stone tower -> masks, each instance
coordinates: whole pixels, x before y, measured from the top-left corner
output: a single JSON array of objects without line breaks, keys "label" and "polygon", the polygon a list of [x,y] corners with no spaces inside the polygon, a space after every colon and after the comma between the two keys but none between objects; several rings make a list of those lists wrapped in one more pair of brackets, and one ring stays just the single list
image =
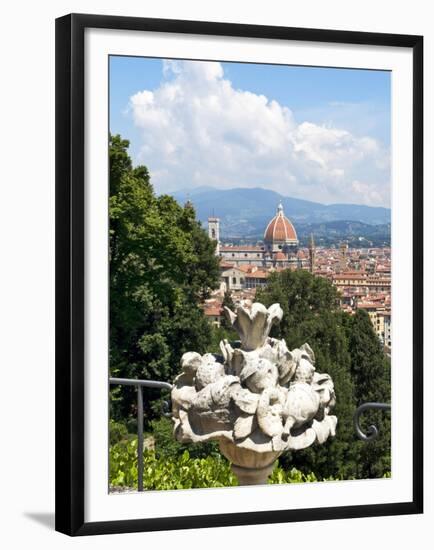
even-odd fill
[{"label": "stone tower", "polygon": [[315,269],[315,246],[313,234],[312,232],[311,235],[309,245],[309,251],[310,269],[310,273],[313,274]]},{"label": "stone tower", "polygon": [[343,273],[347,268],[347,261],[348,247],[348,243],[346,242],[341,242],[340,247],[341,256],[340,259],[340,269]]},{"label": "stone tower", "polygon": [[220,222],[219,218],[213,216],[208,218],[208,235],[210,239],[217,241],[216,249],[215,254],[218,255],[220,254],[220,250],[219,248],[220,244],[219,233],[219,222]]}]

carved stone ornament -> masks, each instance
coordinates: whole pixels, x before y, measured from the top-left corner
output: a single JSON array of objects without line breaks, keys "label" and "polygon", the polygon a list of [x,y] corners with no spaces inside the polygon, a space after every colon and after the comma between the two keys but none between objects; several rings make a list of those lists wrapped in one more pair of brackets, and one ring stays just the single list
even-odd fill
[{"label": "carved stone ornament", "polygon": [[334,436],[337,418],[329,413],[335,403],[335,394],[332,378],[328,375],[315,372],[315,354],[307,343],[298,349],[288,350],[285,341],[272,338],[268,336],[272,326],[281,321],[283,312],[279,304],[273,304],[268,309],[260,303],[238,305],[235,313],[225,307],[225,313],[240,337],[239,347],[224,340],[220,343],[221,355],[208,353],[204,355],[193,352],[184,353],[181,360],[181,373],[175,378],[172,393],[172,411],[175,438],[181,442],[201,442],[211,440],[219,441],[220,451],[231,463],[240,485],[266,483],[278,456],[284,451],[304,449],[315,443],[323,444],[329,436]]}]

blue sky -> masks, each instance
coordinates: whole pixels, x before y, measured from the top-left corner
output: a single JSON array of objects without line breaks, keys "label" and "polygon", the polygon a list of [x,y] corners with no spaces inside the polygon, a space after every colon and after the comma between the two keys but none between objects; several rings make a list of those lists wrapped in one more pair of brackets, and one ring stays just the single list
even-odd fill
[{"label": "blue sky", "polygon": [[145,163],[150,170],[157,191],[162,192],[203,185],[219,187],[269,187],[285,195],[318,200],[322,202],[355,202],[389,207],[390,197],[390,95],[391,73],[379,71],[234,63],[169,61],[135,57],[110,57],[110,131],[131,140],[130,152],[135,163]]}]

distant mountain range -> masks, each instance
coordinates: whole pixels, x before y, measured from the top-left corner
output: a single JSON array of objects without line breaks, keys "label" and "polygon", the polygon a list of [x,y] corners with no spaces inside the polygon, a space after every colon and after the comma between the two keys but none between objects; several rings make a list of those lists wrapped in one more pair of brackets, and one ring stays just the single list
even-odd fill
[{"label": "distant mountain range", "polygon": [[374,225],[358,222],[342,220],[343,221],[337,221],[308,224],[299,224],[297,227],[297,233],[301,246],[307,246],[312,234],[317,245],[328,246],[335,245],[344,240],[348,243],[350,247],[357,248],[370,246],[379,247],[390,246],[391,224],[378,224]]},{"label": "distant mountain range", "polygon": [[189,199],[194,205],[198,219],[206,226],[208,217],[214,215],[221,219],[221,238],[226,239],[260,239],[269,220],[274,216],[278,203],[282,202],[285,214],[293,223],[300,238],[312,232],[319,237],[328,235],[343,238],[350,236],[356,239],[374,234],[381,238],[390,238],[391,209],[351,204],[333,204],[327,205],[316,202],[287,197],[273,191],[260,188],[237,188],[221,190],[209,187],[203,187],[192,190],[185,190],[171,193],[179,203],[183,204]]}]

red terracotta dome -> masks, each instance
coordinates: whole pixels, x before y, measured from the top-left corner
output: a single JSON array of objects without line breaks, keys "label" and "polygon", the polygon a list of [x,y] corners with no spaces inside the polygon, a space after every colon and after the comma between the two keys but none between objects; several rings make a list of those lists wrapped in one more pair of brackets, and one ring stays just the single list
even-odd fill
[{"label": "red terracotta dome", "polygon": [[285,217],[282,204],[279,204],[276,215],[268,224],[264,234],[264,241],[269,242],[280,242],[288,244],[298,244],[297,234],[294,227],[287,217]]}]

